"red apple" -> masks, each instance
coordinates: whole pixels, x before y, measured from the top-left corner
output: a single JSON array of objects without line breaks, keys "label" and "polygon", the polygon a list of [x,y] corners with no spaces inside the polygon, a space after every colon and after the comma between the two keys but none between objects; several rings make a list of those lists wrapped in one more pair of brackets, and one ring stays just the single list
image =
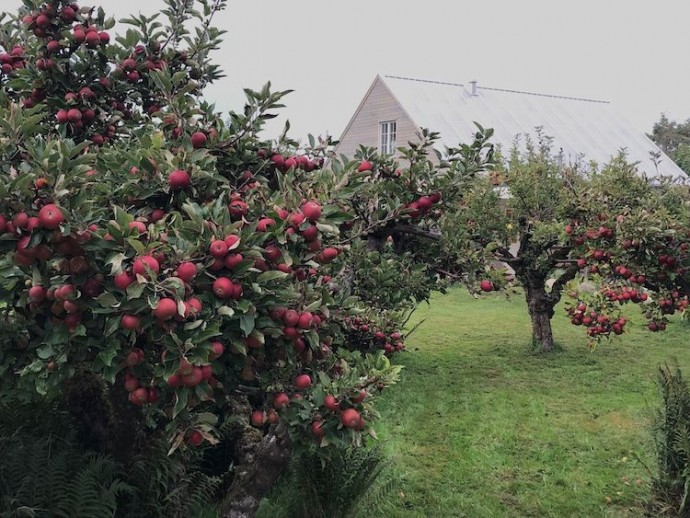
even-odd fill
[{"label": "red apple", "polygon": [[234,292],[234,288],[232,280],[228,278],[224,277],[220,277],[214,281],[213,286],[213,292],[218,298],[223,299],[233,297]]},{"label": "red apple", "polygon": [[161,298],[158,302],[155,309],[152,311],[155,317],[160,320],[167,320],[175,316],[178,312],[177,307],[177,303],[174,299],[168,298]]},{"label": "red apple", "polygon": [[[63,214],[56,204],[46,204],[39,210],[38,216],[41,226],[46,229],[55,230],[63,223],[65,219]],[[28,223],[28,217],[27,219],[27,225]]]},{"label": "red apple", "polygon": [[320,262],[324,263],[328,263],[332,261],[339,255],[339,251],[335,248],[329,247],[323,250],[319,255]]},{"label": "red apple", "polygon": [[178,265],[176,271],[176,275],[185,282],[190,283],[197,274],[197,268],[195,264],[191,262],[183,262]]},{"label": "red apple", "polygon": [[212,342],[211,347],[211,351],[209,354],[209,360],[212,361],[220,357],[224,353],[225,347],[221,342]]},{"label": "red apple", "polygon": [[308,201],[302,205],[302,212],[306,218],[312,221],[318,220],[321,216],[322,212],[320,204],[314,201]]},{"label": "red apple", "polygon": [[302,329],[308,329],[312,327],[314,322],[313,316],[310,312],[306,311],[299,315],[297,326]]},{"label": "red apple", "polygon": [[365,389],[361,389],[357,395],[358,396],[353,397],[352,400],[355,403],[359,403],[363,401],[367,396],[367,392]]},{"label": "red apple", "polygon": [[286,392],[282,392],[274,395],[273,400],[273,405],[276,409],[280,409],[286,407],[289,403],[289,397]]},{"label": "red apple", "polygon": [[187,439],[187,443],[192,446],[197,447],[201,445],[203,443],[204,439],[203,435],[199,432],[199,431],[195,430],[190,433],[190,434]]},{"label": "red apple", "polygon": [[191,180],[189,175],[186,171],[182,170],[174,170],[169,176],[168,180],[170,186],[172,190],[181,190],[189,188],[191,184]]},{"label": "red apple", "polygon": [[[309,225],[308,227],[301,232],[302,237],[307,241],[315,241],[318,236],[319,231],[316,225]],[[320,243],[319,246],[320,248]],[[316,250],[311,250],[314,251]]]},{"label": "red apple", "polygon": [[270,226],[275,226],[276,222],[271,218],[263,218],[258,221],[257,226],[257,231],[262,232],[266,232]]},{"label": "red apple", "polygon": [[114,284],[119,290],[124,290],[134,282],[135,282],[135,277],[126,272],[122,272],[122,273],[115,275],[113,279]]},{"label": "red apple", "polygon": [[128,373],[125,374],[124,383],[124,387],[126,391],[131,392],[135,390],[139,387],[139,380],[135,377],[132,375]]},{"label": "red apple", "polygon": [[230,234],[226,236],[224,240],[227,245],[229,250],[232,250],[238,247],[240,242],[240,236],[239,236],[235,234]]},{"label": "red apple", "polygon": [[158,260],[152,256],[148,255],[149,256],[141,256],[137,258],[134,262],[132,270],[135,275],[140,275],[148,279],[147,267],[156,274],[160,272],[160,266]]},{"label": "red apple", "polygon": [[141,323],[141,318],[135,315],[128,314],[124,314],[121,319],[121,324],[123,329],[136,331],[140,329]]},{"label": "red apple", "polygon": [[289,309],[283,314],[282,319],[284,324],[289,327],[295,327],[299,324],[300,317],[299,313],[295,310]]},{"label": "red apple", "polygon": [[295,227],[299,227],[306,219],[305,215],[300,212],[296,212],[298,213],[294,213],[289,216],[289,223]]},{"label": "red apple", "polygon": [[266,417],[264,412],[259,410],[254,410],[251,415],[251,424],[256,427],[260,427],[264,425],[266,420]]},{"label": "red apple", "polygon": [[337,400],[333,395],[330,394],[325,396],[324,401],[324,407],[331,411],[336,411],[340,410],[339,404]]},{"label": "red apple", "polygon": [[191,388],[196,386],[200,384],[203,380],[203,371],[199,366],[194,366],[189,374],[182,375],[181,379],[182,383],[185,387]]},{"label": "red apple", "polygon": [[143,222],[139,221],[133,221],[129,223],[128,228],[133,229],[137,231],[141,234],[148,232],[146,226]]},{"label": "red apple", "polygon": [[313,421],[310,428],[312,433],[316,438],[320,440],[326,433],[322,426],[322,422],[320,421]]},{"label": "red apple", "polygon": [[347,428],[354,429],[360,427],[361,419],[361,415],[355,408],[349,408],[341,412],[341,421],[343,425]]},{"label": "red apple", "polygon": [[244,259],[242,255],[237,253],[231,254],[226,255],[223,264],[227,269],[231,270],[243,262]]},{"label": "red apple", "polygon": [[302,375],[297,376],[294,381],[295,386],[299,389],[303,390],[308,388],[311,386],[312,382],[310,376],[306,374],[302,374]]},{"label": "red apple", "polygon": [[207,141],[207,136],[202,132],[196,132],[191,135],[191,140],[192,146],[196,149],[201,148],[205,146]]},{"label": "red apple", "polygon": [[248,210],[248,205],[242,200],[238,199],[234,199],[229,204],[228,208],[230,215],[234,218],[240,218],[247,214]]},{"label": "red apple", "polygon": [[47,293],[44,287],[40,286],[34,286],[29,289],[28,295],[29,293],[29,299],[31,302],[35,302],[39,303],[44,301],[46,299]]},{"label": "red apple", "polygon": [[74,123],[81,122],[82,118],[82,114],[80,110],[76,108],[73,108],[67,111],[67,117],[68,121]]},{"label": "red apple", "polygon": [[360,163],[360,164],[358,168],[358,172],[360,172],[371,171],[373,168],[373,164],[370,162],[365,160]]},{"label": "red apple", "polygon": [[222,259],[227,255],[228,251],[228,247],[227,243],[223,240],[214,240],[209,247],[209,251],[211,255],[215,258]]}]

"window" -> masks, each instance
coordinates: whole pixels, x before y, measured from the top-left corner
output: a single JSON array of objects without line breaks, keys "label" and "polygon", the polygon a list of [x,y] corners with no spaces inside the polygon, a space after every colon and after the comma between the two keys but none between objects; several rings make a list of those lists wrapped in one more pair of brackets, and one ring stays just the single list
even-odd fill
[{"label": "window", "polygon": [[391,155],[395,153],[396,143],[396,121],[386,121],[380,123],[380,152],[384,155]]}]

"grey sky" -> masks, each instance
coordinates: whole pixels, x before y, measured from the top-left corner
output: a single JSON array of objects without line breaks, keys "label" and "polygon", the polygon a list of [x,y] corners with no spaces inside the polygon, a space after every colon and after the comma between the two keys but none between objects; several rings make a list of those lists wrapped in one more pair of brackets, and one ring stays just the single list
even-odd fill
[{"label": "grey sky", "polygon": [[[269,128],[269,136],[274,136],[287,115],[291,122],[293,138],[328,132],[338,138],[377,73],[464,83],[476,78],[480,85],[609,100],[639,129],[648,132],[662,111],[675,120],[690,119],[690,30],[686,27],[690,14],[690,3],[677,0],[589,0],[567,1],[541,0],[427,0],[420,2],[405,0],[347,0],[340,2],[309,0],[230,0],[228,9],[219,15],[216,25],[229,31],[216,57],[228,76],[209,89],[206,96],[223,110],[243,108],[243,87],[258,89],[269,79],[276,89],[295,89],[286,99],[287,107],[278,123]],[[81,4],[99,4],[118,18],[133,12],[154,13],[164,5],[161,0],[82,0]],[[19,5],[20,0],[1,0],[10,9]]]}]

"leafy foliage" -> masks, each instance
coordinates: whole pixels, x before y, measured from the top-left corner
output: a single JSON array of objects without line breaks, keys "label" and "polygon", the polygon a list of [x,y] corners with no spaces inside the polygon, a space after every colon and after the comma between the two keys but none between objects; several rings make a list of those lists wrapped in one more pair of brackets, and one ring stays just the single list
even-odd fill
[{"label": "leafy foliage", "polygon": [[[102,11],[63,0],[28,0],[17,17],[4,17],[0,31],[0,319],[8,332],[0,337],[0,401],[27,404],[66,399],[86,447],[117,457],[142,491],[131,498],[150,513],[188,512],[217,487],[234,483],[232,463],[252,463],[257,445],[287,436],[295,450],[326,451],[325,445],[360,446],[373,434],[377,394],[397,381],[400,367],[391,365],[387,357],[405,347],[400,328],[416,304],[444,285],[437,252],[434,232],[439,211],[457,202],[464,181],[482,169],[491,156],[490,131],[480,128],[473,143],[456,148],[438,167],[429,157],[436,136],[426,131],[422,142],[402,151],[403,166],[367,150],[354,160],[334,158],[331,140],[309,138],[309,145],[300,149],[285,133],[276,143],[262,139],[261,129],[282,105],[283,92],[247,89],[245,107],[224,117],[202,98],[203,88],[222,73],[209,57],[223,33],[213,26],[214,15],[226,6],[225,0],[168,0],[160,14],[126,18],[126,33],[110,36],[114,22]],[[194,454],[217,445],[227,456],[211,478],[197,477]],[[361,276],[361,267],[370,269],[387,289],[375,288]],[[173,461],[160,464],[158,446],[164,441]],[[224,430],[241,430],[234,448]],[[168,504],[156,497],[162,487],[169,492]],[[144,482],[145,471],[156,473]]]},{"label": "leafy foliage", "polygon": [[649,136],[676,164],[688,174],[690,174],[690,120],[683,122],[670,121],[667,116],[662,114],[659,120],[654,124],[652,132]]},{"label": "leafy foliage", "polygon": [[394,486],[393,481],[387,473],[388,464],[380,447],[355,449],[350,448],[330,450],[325,457],[311,453],[305,453],[295,458],[289,470],[284,476],[279,485],[260,510],[259,516],[313,518],[345,518],[362,515],[375,509]]},{"label": "leafy foliage", "polygon": [[[131,494],[134,488],[125,481],[120,466],[109,457],[81,450],[65,419],[54,419],[55,428],[50,430],[43,419],[36,419],[36,408],[18,407],[9,408],[2,406],[0,410],[0,454],[3,460],[0,470],[0,514],[7,517],[22,516],[45,516],[95,518],[114,515],[120,502]],[[36,421],[44,421],[35,427],[31,425],[32,416]],[[25,427],[17,428],[18,423],[23,423]]]},{"label": "leafy foliage", "polygon": [[660,390],[662,401],[654,417],[654,435],[657,458],[657,470],[653,482],[653,488],[655,499],[680,514],[686,513],[690,508],[688,497],[690,493],[690,390],[678,366],[663,365],[659,368],[657,384]]}]

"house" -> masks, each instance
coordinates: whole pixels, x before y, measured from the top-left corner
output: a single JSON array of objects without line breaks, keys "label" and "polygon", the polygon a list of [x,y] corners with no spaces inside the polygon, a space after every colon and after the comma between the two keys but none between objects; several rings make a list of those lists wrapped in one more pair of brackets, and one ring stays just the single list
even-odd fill
[{"label": "house", "polygon": [[477,129],[474,122],[495,130],[492,140],[506,152],[512,148],[516,135],[528,133],[534,135],[537,127],[541,127],[545,135],[553,138],[553,150],[562,151],[565,161],[574,161],[580,158],[603,165],[625,148],[629,162],[639,162],[638,169],[648,176],[670,176],[679,181],[687,180],[687,175],[643,133],[633,128],[609,102],[578,98],[485,87],[472,80],[468,85],[391,76],[377,76],[342,134],[336,152],[352,157],[360,145],[377,148],[382,154],[395,154],[395,148],[419,139],[421,126],[440,133],[439,151],[470,141]]}]

